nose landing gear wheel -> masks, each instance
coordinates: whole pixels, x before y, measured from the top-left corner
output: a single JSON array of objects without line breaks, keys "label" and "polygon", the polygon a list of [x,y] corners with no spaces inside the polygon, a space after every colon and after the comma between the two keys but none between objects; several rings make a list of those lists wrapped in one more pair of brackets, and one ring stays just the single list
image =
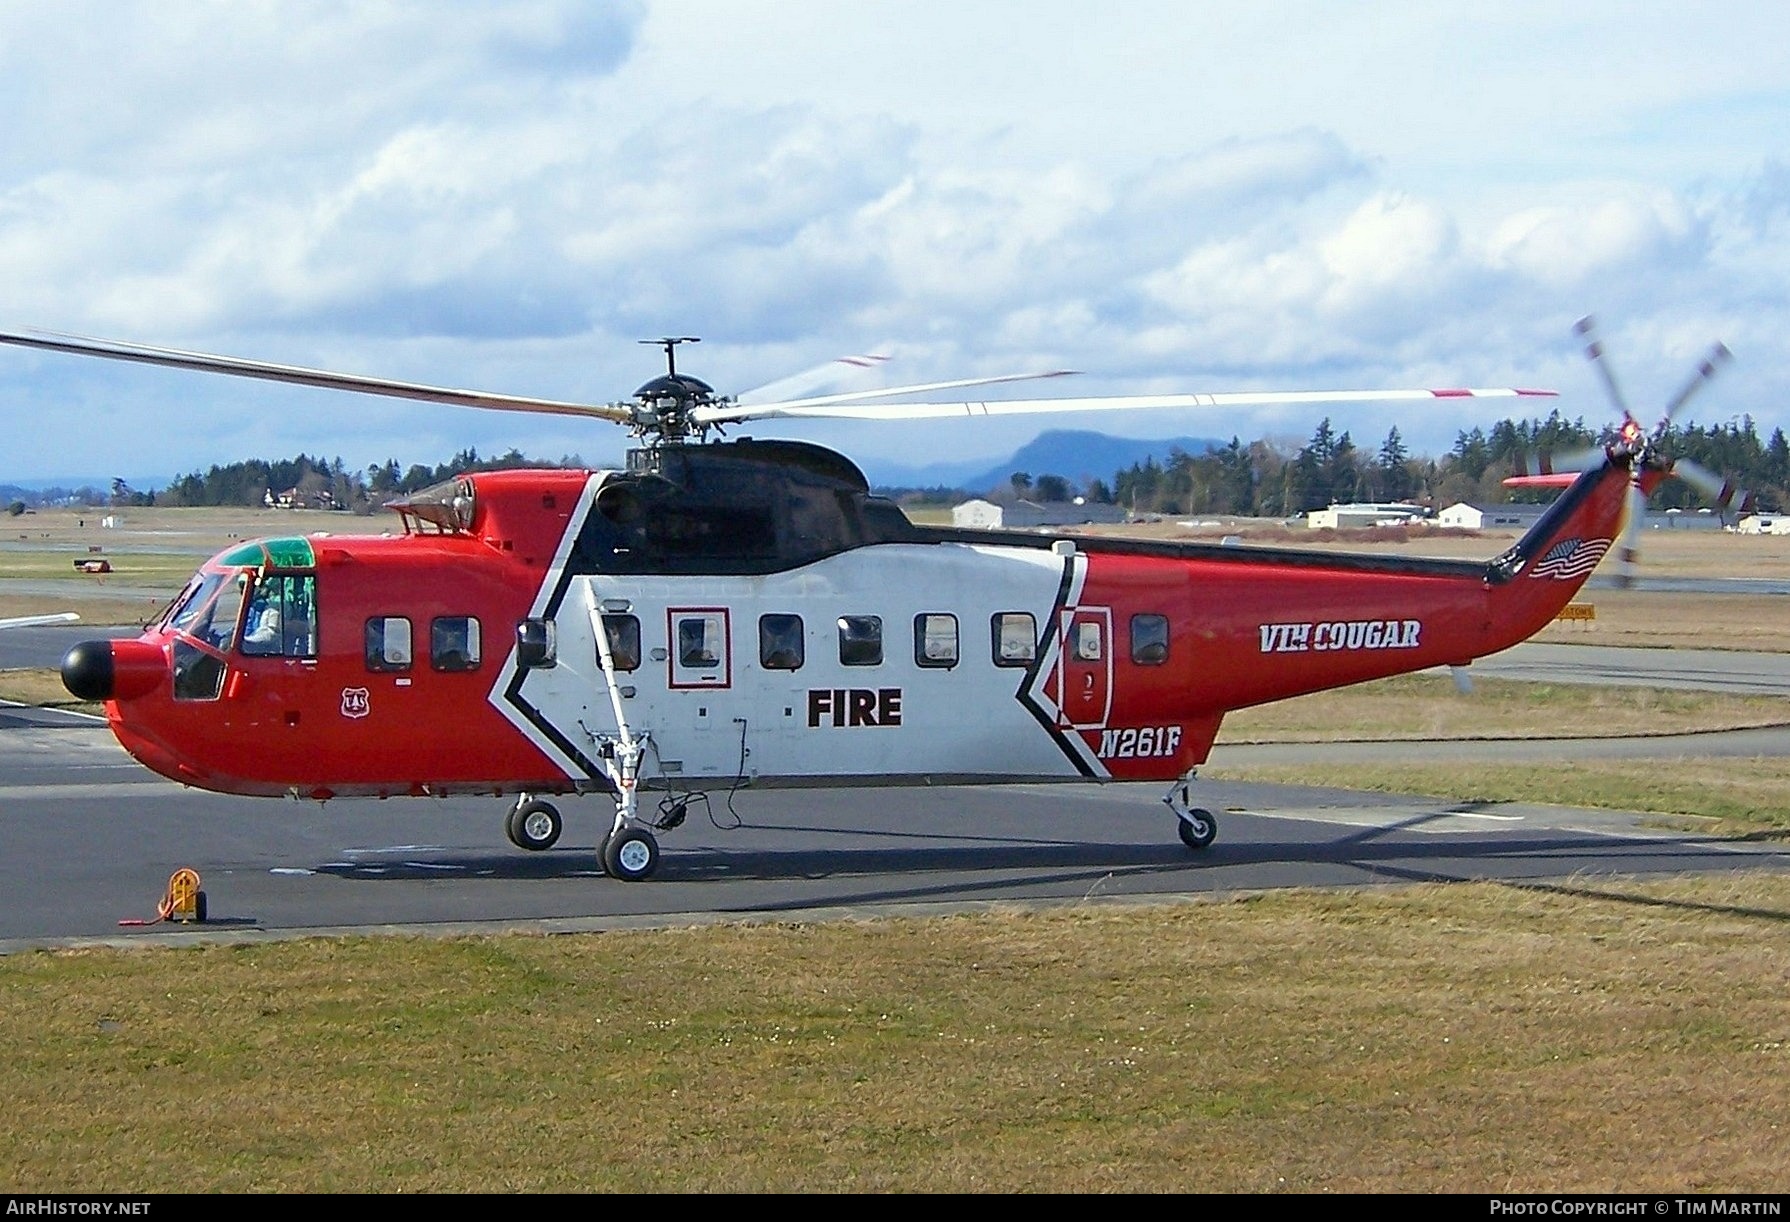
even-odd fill
[{"label": "nose landing gear wheel", "polygon": [[506,833],[513,844],[527,851],[541,851],[550,848],[558,839],[562,830],[561,816],[552,804],[539,800],[532,800],[521,804],[512,811],[506,821]]},{"label": "nose landing gear wheel", "polygon": [[613,834],[604,844],[602,854],[604,867],[611,876],[628,881],[637,881],[650,876],[656,868],[659,858],[659,849],[655,837],[643,828],[627,828]]},{"label": "nose landing gear wheel", "polygon": [[1187,810],[1186,817],[1177,817],[1177,828],[1181,839],[1186,846],[1195,850],[1204,850],[1212,844],[1216,836],[1217,828],[1216,821],[1210,811],[1198,808]]}]

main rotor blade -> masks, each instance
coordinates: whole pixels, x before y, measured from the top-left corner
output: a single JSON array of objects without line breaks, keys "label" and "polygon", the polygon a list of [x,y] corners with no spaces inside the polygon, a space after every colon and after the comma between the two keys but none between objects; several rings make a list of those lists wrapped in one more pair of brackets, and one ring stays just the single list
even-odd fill
[{"label": "main rotor blade", "polygon": [[1055,370],[1040,372],[1000,375],[930,383],[842,392],[834,394],[797,399],[754,403],[742,396],[731,405],[700,410],[698,415],[701,420],[723,423],[733,420],[763,416],[774,410],[780,414],[789,414],[787,408],[814,408],[911,394],[1076,375],[1078,371]]},{"label": "main rotor blade", "polygon": [[1722,365],[1732,358],[1732,353],[1724,344],[1716,342],[1688,381],[1668,403],[1655,432],[1656,439],[1662,436],[1676,414],[1699,389],[1716,375]]},{"label": "main rotor blade", "polygon": [[744,404],[785,401],[789,395],[803,394],[809,390],[835,383],[841,378],[870,369],[877,369],[892,358],[886,354],[869,353],[843,356],[821,365],[779,378],[741,393],[733,401]]},{"label": "main rotor blade", "polygon": [[1604,382],[1609,398],[1626,421],[1634,418],[1618,385],[1603,345],[1599,337],[1595,317],[1587,315],[1574,324],[1574,331],[1586,339],[1586,353]]},{"label": "main rotor blade", "polygon": [[634,418],[630,407],[621,404],[593,405],[446,388],[255,361],[246,359],[56,333],[0,333],[0,342],[43,350],[359,393],[477,408],[598,418],[626,424]]},{"label": "main rotor blade", "polygon": [[1497,388],[1360,391],[1241,392],[896,404],[879,404],[846,402],[770,404],[754,407],[699,408],[691,414],[702,423],[785,418],[825,418],[891,420],[1119,410],[1213,408],[1331,403],[1426,400],[1474,397],[1551,397],[1558,393],[1552,390]]}]

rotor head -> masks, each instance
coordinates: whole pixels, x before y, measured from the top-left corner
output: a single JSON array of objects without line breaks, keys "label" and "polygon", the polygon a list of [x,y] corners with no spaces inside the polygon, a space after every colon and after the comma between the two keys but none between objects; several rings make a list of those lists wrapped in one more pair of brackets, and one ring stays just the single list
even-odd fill
[{"label": "rotor head", "polygon": [[630,423],[635,436],[649,439],[649,445],[664,442],[675,443],[701,439],[710,425],[696,417],[695,409],[720,406],[729,402],[703,380],[676,371],[676,347],[681,344],[701,342],[697,336],[678,336],[637,342],[662,348],[666,354],[667,372],[646,382],[634,392]]}]

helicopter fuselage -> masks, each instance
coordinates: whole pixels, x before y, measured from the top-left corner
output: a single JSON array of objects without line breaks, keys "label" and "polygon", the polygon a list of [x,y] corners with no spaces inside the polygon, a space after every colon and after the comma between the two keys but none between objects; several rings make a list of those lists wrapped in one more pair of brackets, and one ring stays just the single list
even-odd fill
[{"label": "helicopter fuselage", "polygon": [[1557,615],[1616,536],[1631,476],[1618,455],[1580,479],[1516,547],[1487,563],[1323,554],[1294,550],[915,527],[841,456],[800,442],[743,442],[637,450],[626,471],[540,470],[473,474],[397,506],[407,528],[401,537],[319,536],[247,542],[217,555],[141,638],[79,645],[63,667],[71,691],[104,700],[117,738],[142,763],[182,783],[229,793],[306,797],[615,792],[617,744],[638,744],[641,786],[702,791],[739,785],[855,785],[1181,779],[1205,760],[1226,711],[1320,690],[1475,659],[1528,637]]}]

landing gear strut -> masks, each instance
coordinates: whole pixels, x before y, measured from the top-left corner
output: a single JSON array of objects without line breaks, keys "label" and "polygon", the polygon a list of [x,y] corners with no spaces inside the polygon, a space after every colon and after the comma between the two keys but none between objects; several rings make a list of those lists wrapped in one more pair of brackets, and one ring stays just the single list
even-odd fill
[{"label": "landing gear strut", "polygon": [[630,881],[644,880],[655,871],[660,857],[656,838],[637,821],[639,776],[650,733],[636,734],[629,725],[603,607],[597,600],[594,585],[586,588],[586,606],[618,732],[615,738],[592,736],[599,748],[598,755],[617,798],[613,826],[600,847],[600,857],[605,870],[614,878]]},{"label": "landing gear strut", "polygon": [[1187,848],[1202,852],[1213,843],[1217,834],[1217,822],[1210,810],[1193,806],[1191,791],[1193,776],[1191,772],[1179,781],[1162,800],[1176,814],[1178,835]]}]

